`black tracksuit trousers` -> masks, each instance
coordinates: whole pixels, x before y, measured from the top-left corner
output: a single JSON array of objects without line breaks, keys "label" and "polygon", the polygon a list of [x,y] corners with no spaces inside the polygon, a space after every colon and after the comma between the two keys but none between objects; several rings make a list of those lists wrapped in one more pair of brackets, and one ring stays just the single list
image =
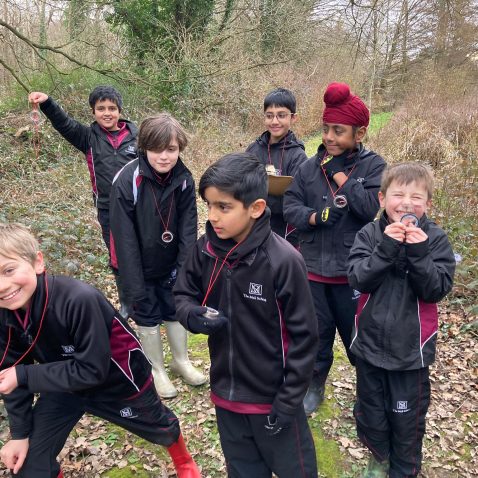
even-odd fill
[{"label": "black tracksuit trousers", "polygon": [[290,427],[284,429],[276,435],[270,436],[265,431],[266,415],[260,414],[240,414],[216,407],[217,423],[222,447],[226,462],[228,478],[271,478],[273,472],[279,478],[318,478],[315,448],[312,436],[303,407],[297,413]]},{"label": "black tracksuit trousers", "polygon": [[357,307],[359,294],[354,291],[348,284],[331,284],[309,281],[310,288],[312,293],[318,324],[319,345],[315,362],[313,379],[320,386],[324,385],[333,362],[333,347],[337,329],[340,336],[348,357],[351,364],[354,365],[354,356],[349,351],[354,320]]},{"label": "black tracksuit trousers", "polygon": [[360,359],[356,358],[357,386],[357,400],[354,408],[358,437],[380,462],[389,458],[390,464],[389,478],[395,478],[416,477],[420,471],[422,458],[422,444],[425,431],[425,420],[430,401],[430,390],[429,371],[428,367],[413,370],[401,371],[391,371],[376,367]]},{"label": "black tracksuit trousers", "polygon": [[29,438],[29,447],[26,459],[20,470],[16,475],[11,475],[17,478],[57,478],[60,468],[56,459],[63,447],[71,431],[85,412],[100,417],[121,427],[153,443],[168,447],[178,440],[180,432],[179,422],[173,412],[163,405],[158,396],[152,382],[140,395],[130,399],[125,399],[109,402],[98,402],[69,393],[41,393],[33,408],[33,420],[32,431]]}]

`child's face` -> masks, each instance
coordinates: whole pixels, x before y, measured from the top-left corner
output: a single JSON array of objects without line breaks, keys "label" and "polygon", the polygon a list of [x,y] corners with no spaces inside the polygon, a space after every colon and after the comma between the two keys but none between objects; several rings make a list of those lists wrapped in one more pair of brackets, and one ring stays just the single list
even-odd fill
[{"label": "child's face", "polygon": [[323,123],[322,128],[322,141],[330,155],[337,156],[341,155],[346,151],[355,149],[357,143],[361,142],[366,132],[366,127],[359,127],[354,134],[353,126],[350,125]]},{"label": "child's face", "polygon": [[176,138],[173,138],[170,142],[168,147],[161,151],[146,151],[147,158],[149,163],[154,170],[160,174],[168,173],[176,165],[179,158],[180,151],[178,142]]},{"label": "child's face", "polygon": [[295,123],[297,117],[287,107],[277,106],[269,106],[264,112],[264,117],[265,125],[270,134],[270,142],[271,144],[279,142],[288,132],[290,129],[292,124]]},{"label": "child's face", "polygon": [[120,117],[120,112],[118,106],[110,100],[106,99],[97,101],[94,108],[93,113],[95,119],[100,126],[109,131],[115,131],[119,129],[118,125],[118,121]]},{"label": "child's face", "polygon": [[263,212],[265,208],[265,201],[261,199],[256,200],[247,209],[242,202],[234,198],[233,196],[214,187],[207,187],[204,192],[204,196],[207,204],[208,212],[208,219],[218,237],[222,239],[232,239],[237,242],[239,242],[246,238],[253,226],[255,221]]},{"label": "child's face", "polygon": [[419,219],[423,216],[431,205],[431,200],[428,199],[428,192],[424,183],[412,181],[410,184],[398,184],[394,179],[390,184],[385,194],[379,191],[379,199],[381,207],[385,209],[390,222],[400,222],[401,218],[407,213],[414,213]]},{"label": "child's face", "polygon": [[0,254],[0,308],[12,310],[23,308],[27,308],[36,289],[37,285],[37,274],[41,274],[44,270],[44,266],[43,257],[41,252],[37,252],[37,257],[33,264],[19,256],[13,255],[10,257]]}]

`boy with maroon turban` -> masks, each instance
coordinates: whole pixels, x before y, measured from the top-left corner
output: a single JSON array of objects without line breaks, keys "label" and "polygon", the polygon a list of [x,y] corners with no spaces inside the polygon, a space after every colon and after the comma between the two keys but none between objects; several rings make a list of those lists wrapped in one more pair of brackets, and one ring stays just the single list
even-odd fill
[{"label": "boy with maroon turban", "polygon": [[347,258],[357,232],[366,224],[374,219],[379,209],[378,193],[385,162],[379,155],[364,148],[362,141],[366,133],[369,122],[369,110],[359,97],[351,93],[349,86],[343,83],[331,83],[327,88],[324,96],[325,108],[323,113],[322,142],[315,156],[300,166],[284,199],[284,219],[300,232],[300,249],[307,266],[309,283],[314,300],[319,332],[319,345],[312,382],[304,399],[305,412],[309,415],[317,409],[324,397],[326,379],[333,361],[333,345],[337,328],[350,361],[354,365],[353,356],[348,352],[359,293],[351,288],[347,279]]}]

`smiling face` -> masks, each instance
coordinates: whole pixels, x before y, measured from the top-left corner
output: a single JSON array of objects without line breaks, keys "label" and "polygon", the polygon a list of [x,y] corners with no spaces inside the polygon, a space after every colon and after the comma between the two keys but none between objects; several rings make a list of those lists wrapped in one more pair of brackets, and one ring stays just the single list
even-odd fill
[{"label": "smiling face", "polygon": [[119,128],[118,123],[120,116],[120,111],[116,103],[110,100],[106,99],[97,101],[94,107],[93,112],[94,117],[98,124],[103,128],[109,131],[117,131]]},{"label": "smiling face", "polygon": [[292,124],[295,123],[297,117],[287,107],[281,106],[269,106],[264,112],[264,117],[265,125],[270,134],[270,143],[273,144],[278,142],[287,134],[290,129]]},{"label": "smiling face", "polygon": [[161,151],[151,151],[147,150],[146,153],[148,161],[151,166],[157,173],[161,174],[168,173],[177,164],[179,157],[180,152],[180,148],[178,142],[176,138],[172,138],[167,148]]},{"label": "smiling face", "polygon": [[243,203],[235,198],[230,194],[222,191],[214,187],[207,187],[204,192],[204,196],[208,210],[208,219],[218,237],[222,239],[232,239],[236,242],[239,242],[246,238],[250,232],[254,224],[256,219],[260,217],[264,211],[266,203],[263,199],[259,199],[253,202],[249,207],[245,207]]},{"label": "smiling face", "polygon": [[362,141],[366,131],[366,127],[360,127],[355,130],[351,125],[336,124],[328,123],[323,123],[322,128],[322,141],[326,148],[328,153],[333,156],[338,156],[342,154],[346,151],[355,149],[357,144]]},{"label": "smiling face", "polygon": [[33,264],[17,255],[5,256],[0,253],[0,307],[11,310],[24,309],[29,305],[37,286],[37,274],[41,274],[44,270],[44,266],[43,257],[41,252],[37,252],[37,256]]},{"label": "smiling face", "polygon": [[385,209],[390,222],[400,222],[401,218],[408,213],[414,214],[419,219],[426,213],[431,204],[431,200],[428,198],[429,194],[424,182],[419,182],[413,181],[407,184],[404,183],[400,184],[394,179],[388,187],[385,193],[379,192],[379,196],[380,206]]}]

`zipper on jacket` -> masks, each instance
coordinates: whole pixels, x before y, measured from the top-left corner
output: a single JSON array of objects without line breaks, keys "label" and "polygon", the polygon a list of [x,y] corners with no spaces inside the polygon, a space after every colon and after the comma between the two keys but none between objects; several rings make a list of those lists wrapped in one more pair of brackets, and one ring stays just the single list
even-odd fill
[{"label": "zipper on jacket", "polygon": [[231,381],[229,396],[229,400],[233,401],[234,395],[235,387],[233,371],[233,359],[234,355],[233,351],[232,330],[232,325],[231,321],[232,315],[232,309],[231,302],[232,304],[231,289],[231,277],[232,271],[228,268],[226,271],[226,288],[227,294],[228,312],[228,316],[229,320],[228,322],[228,326],[229,344],[230,342],[229,351],[229,370]]}]

